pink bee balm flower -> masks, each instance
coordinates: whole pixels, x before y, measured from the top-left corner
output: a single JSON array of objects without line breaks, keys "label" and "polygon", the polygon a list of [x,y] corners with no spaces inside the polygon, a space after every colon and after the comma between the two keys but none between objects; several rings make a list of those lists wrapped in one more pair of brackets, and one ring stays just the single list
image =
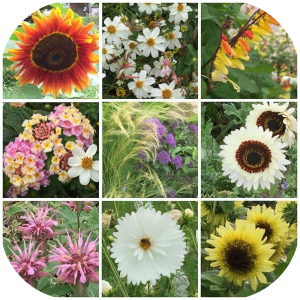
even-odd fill
[{"label": "pink bee balm flower", "polygon": [[49,211],[48,207],[44,208],[46,209],[40,208],[39,207],[37,216],[36,216],[31,212],[26,216],[20,217],[23,219],[27,221],[27,223],[23,224],[24,225],[18,227],[18,230],[26,237],[32,238],[40,242],[43,242],[48,239],[52,239],[54,235],[53,229],[53,226],[57,226],[58,222],[54,220],[52,220],[53,216],[52,215],[50,219],[47,219],[47,215]]},{"label": "pink bee balm flower", "polygon": [[[77,211],[77,205],[75,201],[64,201],[66,202],[62,202],[62,204],[69,206],[72,211]],[[85,204],[83,208],[83,211],[88,211],[92,210],[93,207],[88,204],[94,205],[95,204],[91,201],[85,201]]]},{"label": "pink bee balm flower", "polygon": [[83,244],[83,234],[79,232],[79,236],[78,240],[73,243],[67,231],[67,245],[66,249],[58,240],[56,240],[59,245],[59,247],[49,251],[52,254],[49,257],[49,262],[58,262],[60,265],[57,266],[58,270],[57,271],[58,281],[75,285],[78,283],[80,285],[86,283],[99,283],[99,274],[95,271],[99,266],[99,253],[96,247],[98,243],[98,238],[94,241],[89,241],[91,232]]},{"label": "pink bee balm flower", "polygon": [[18,256],[11,248],[12,255],[15,261],[11,261],[11,264],[17,273],[28,283],[33,286],[36,280],[42,277],[50,275],[50,274],[42,271],[46,266],[46,258],[42,257],[38,258],[39,254],[43,252],[38,248],[32,252],[34,243],[30,240],[28,250],[24,240],[24,249],[23,253],[17,243],[14,249],[18,251]]}]

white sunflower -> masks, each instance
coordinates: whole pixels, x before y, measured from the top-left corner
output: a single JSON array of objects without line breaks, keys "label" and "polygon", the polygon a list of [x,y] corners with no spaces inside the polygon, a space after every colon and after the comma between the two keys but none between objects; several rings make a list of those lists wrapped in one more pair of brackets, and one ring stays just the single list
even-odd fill
[{"label": "white sunflower", "polygon": [[295,138],[294,132],[297,132],[297,121],[292,115],[296,109],[290,107],[288,110],[289,103],[287,102],[281,106],[277,103],[272,103],[256,104],[252,105],[254,109],[250,112],[246,120],[246,127],[252,128],[256,126],[262,126],[264,130],[269,129],[273,134],[273,136],[278,136],[278,139],[283,142],[288,144],[290,148],[293,145]]},{"label": "white sunflower", "polygon": [[252,187],[255,191],[259,187],[270,189],[270,183],[275,184],[275,178],[281,180],[284,176],[281,171],[285,171],[287,170],[285,166],[290,164],[290,161],[285,158],[285,150],[281,150],[288,145],[277,140],[277,137],[272,137],[272,132],[268,130],[264,131],[262,127],[254,127],[250,129],[246,129],[243,127],[232,132],[224,139],[225,145],[221,146],[222,151],[218,154],[223,158],[222,163],[223,175],[229,176],[233,184],[235,181],[238,187],[242,186],[250,191]]},{"label": "white sunflower", "polygon": [[127,214],[118,220],[119,223],[116,227],[118,231],[114,233],[115,240],[112,244],[111,257],[115,258],[121,278],[127,277],[127,282],[136,285],[141,283],[145,284],[149,281],[153,286],[162,275],[170,277],[171,273],[175,273],[182,266],[186,252],[186,245],[184,241],[184,233],[172,218],[165,213],[157,212],[153,209],[140,208],[137,212],[132,212],[131,215]]}]

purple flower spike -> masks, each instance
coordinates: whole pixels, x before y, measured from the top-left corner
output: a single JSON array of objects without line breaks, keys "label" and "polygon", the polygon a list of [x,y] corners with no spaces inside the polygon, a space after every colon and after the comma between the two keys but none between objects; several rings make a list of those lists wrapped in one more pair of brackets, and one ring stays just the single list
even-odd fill
[{"label": "purple flower spike", "polygon": [[177,198],[177,195],[175,191],[174,190],[170,190],[170,191],[166,193],[167,198]]},{"label": "purple flower spike", "polygon": [[180,169],[182,166],[182,157],[180,156],[175,156],[172,161],[174,164],[176,168],[176,169]]},{"label": "purple flower spike", "polygon": [[173,134],[169,133],[166,138],[166,143],[168,143],[171,147],[175,148],[173,147],[176,147],[176,142],[175,138]]},{"label": "purple flower spike", "polygon": [[190,130],[194,133],[198,133],[198,127],[199,126],[192,124],[189,125]]},{"label": "purple flower spike", "polygon": [[171,161],[171,157],[169,153],[167,151],[163,151],[159,153],[158,152],[157,157],[158,161],[162,164],[167,164]]}]

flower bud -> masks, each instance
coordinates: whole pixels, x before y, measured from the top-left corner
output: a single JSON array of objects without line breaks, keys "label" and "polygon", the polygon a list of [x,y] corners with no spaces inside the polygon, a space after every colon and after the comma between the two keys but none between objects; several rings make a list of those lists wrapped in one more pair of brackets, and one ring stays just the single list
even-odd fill
[{"label": "flower bud", "polygon": [[188,218],[192,218],[194,213],[193,212],[191,209],[185,209],[184,213],[186,217],[187,216]]},{"label": "flower bud", "polygon": [[108,282],[104,280],[102,280],[102,294],[105,296],[107,296],[110,292],[112,289],[112,287],[109,282]]}]

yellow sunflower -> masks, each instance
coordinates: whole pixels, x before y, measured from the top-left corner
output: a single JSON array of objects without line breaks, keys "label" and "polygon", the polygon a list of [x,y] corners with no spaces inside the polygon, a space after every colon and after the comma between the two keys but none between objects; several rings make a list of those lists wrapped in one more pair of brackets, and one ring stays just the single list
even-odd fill
[{"label": "yellow sunflower", "polygon": [[265,231],[263,238],[266,238],[266,242],[271,243],[275,251],[273,255],[270,259],[276,264],[280,259],[285,258],[285,253],[284,248],[291,243],[292,240],[288,237],[289,227],[287,223],[283,219],[281,213],[276,213],[271,207],[267,208],[264,204],[263,206],[258,205],[247,211],[247,221],[255,224],[256,228],[264,229]]},{"label": "yellow sunflower", "polygon": [[32,15],[34,26],[32,27],[22,21],[24,32],[16,31],[15,32],[21,42],[16,42],[19,48],[7,50],[14,55],[8,59],[18,63],[11,69],[19,68],[18,73],[19,85],[30,84],[38,85],[43,83],[43,94],[52,93],[55,98],[59,92],[71,94],[73,85],[79,91],[88,87],[90,80],[87,73],[98,74],[94,64],[99,62],[99,56],[93,53],[98,49],[99,34],[90,34],[89,32],[95,24],[91,23],[83,27],[82,17],[74,18],[74,12],[69,8],[63,18],[59,8],[51,10],[49,17]]},{"label": "yellow sunflower", "polygon": [[[213,210],[213,205],[214,201],[201,201],[201,217],[207,216],[206,217],[207,224],[212,222]],[[226,212],[222,209],[218,201],[217,202],[213,225],[224,225],[227,220],[228,216]],[[245,201],[234,201],[234,207],[232,208],[236,209],[242,207],[243,207],[243,202]]]},{"label": "yellow sunflower", "polygon": [[297,238],[297,201],[277,201],[276,207],[275,208],[275,212],[278,213],[282,213],[283,217],[288,224],[289,222],[289,230],[288,234],[289,238],[293,241]]},{"label": "yellow sunflower", "polygon": [[221,226],[216,229],[219,236],[211,234],[211,239],[207,240],[207,243],[211,244],[214,248],[208,248],[204,249],[210,254],[205,259],[214,262],[210,263],[212,267],[216,267],[220,270],[219,277],[225,276],[230,281],[237,285],[241,286],[244,281],[250,281],[251,287],[255,292],[258,284],[257,278],[261,283],[267,283],[267,280],[263,272],[270,272],[274,270],[273,263],[269,260],[275,251],[272,249],[273,245],[271,244],[265,244],[266,239],[263,240],[265,230],[254,227],[255,225],[244,220],[236,220],[235,229],[227,221],[225,227]]}]

